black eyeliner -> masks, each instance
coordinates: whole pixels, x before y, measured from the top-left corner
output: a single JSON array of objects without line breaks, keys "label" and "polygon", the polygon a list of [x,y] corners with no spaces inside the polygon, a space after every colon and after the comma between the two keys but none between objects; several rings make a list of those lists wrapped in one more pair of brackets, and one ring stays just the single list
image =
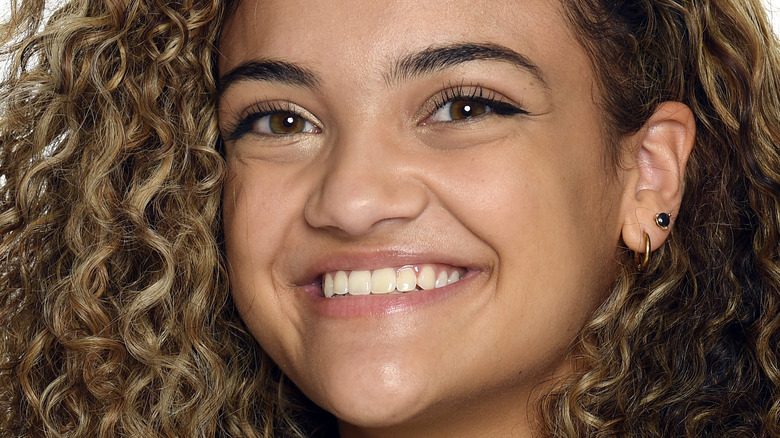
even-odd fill
[{"label": "black eyeliner", "polygon": [[229,134],[225,136],[224,141],[233,141],[238,139],[242,137],[246,133],[250,132],[251,128],[255,121],[268,114],[258,113],[252,113],[235,123],[230,126],[229,130]]},{"label": "black eyeliner", "polygon": [[491,108],[495,114],[503,116],[509,116],[519,114],[529,114],[529,112],[523,109],[511,104],[498,100],[494,100],[478,98],[473,98],[471,99],[465,99],[467,100],[477,102],[485,105]]},{"label": "black eyeliner", "polygon": [[494,114],[502,116],[510,116],[519,114],[526,115],[531,113],[521,108],[496,97],[496,93],[485,89],[479,85],[468,86],[461,84],[460,85],[448,87],[438,93],[434,98],[434,108],[431,115],[443,107],[448,103],[460,100],[476,102],[487,106],[491,108]]},{"label": "black eyeliner", "polygon": [[233,141],[239,139],[245,134],[251,131],[252,125],[261,118],[279,112],[288,112],[292,114],[299,115],[288,105],[284,106],[276,102],[257,102],[242,112],[243,113],[236,122],[232,123],[227,130],[229,134],[225,136],[224,141]]}]

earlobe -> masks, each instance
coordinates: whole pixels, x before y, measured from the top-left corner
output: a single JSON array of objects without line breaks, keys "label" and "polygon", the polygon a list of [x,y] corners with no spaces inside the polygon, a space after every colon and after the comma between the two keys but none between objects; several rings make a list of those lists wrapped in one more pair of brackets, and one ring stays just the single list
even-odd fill
[{"label": "earlobe", "polygon": [[655,250],[664,243],[674,222],[682,197],[685,167],[695,140],[695,122],[693,114],[687,106],[678,102],[665,102],[660,104],[641,130],[628,139],[633,147],[628,151],[624,161],[627,174],[624,181],[622,208],[623,220],[622,237],[625,244],[632,250],[639,253],[644,253],[646,249],[645,233],[649,239],[651,252]]}]

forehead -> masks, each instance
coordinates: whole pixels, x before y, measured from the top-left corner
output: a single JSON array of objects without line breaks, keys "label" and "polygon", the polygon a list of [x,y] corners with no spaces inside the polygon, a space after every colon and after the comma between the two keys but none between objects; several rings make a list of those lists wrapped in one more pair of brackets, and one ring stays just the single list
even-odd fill
[{"label": "forehead", "polygon": [[473,2],[442,0],[429,1],[405,0],[387,2],[350,0],[316,1],[241,0],[224,24],[220,44],[219,70],[221,74],[249,60],[261,58],[283,59],[320,70],[338,68],[340,75],[347,71],[352,78],[364,74],[374,76],[387,71],[394,61],[413,52],[436,46],[467,42],[494,43],[509,47],[531,58],[551,76],[568,72],[580,63],[588,65],[585,55],[573,37],[563,17],[558,0],[525,0],[512,2],[492,0]]}]

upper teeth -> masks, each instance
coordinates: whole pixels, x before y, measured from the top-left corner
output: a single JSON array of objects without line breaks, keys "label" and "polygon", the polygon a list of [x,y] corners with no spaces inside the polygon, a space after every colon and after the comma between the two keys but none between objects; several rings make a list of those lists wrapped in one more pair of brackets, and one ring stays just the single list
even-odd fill
[{"label": "upper teeth", "polygon": [[460,280],[463,268],[444,267],[429,265],[421,265],[419,266],[406,266],[399,268],[384,268],[371,271],[367,270],[357,271],[338,271],[326,273],[323,277],[322,286],[323,292],[326,297],[332,297],[336,295],[355,295],[382,294],[439,288]]}]

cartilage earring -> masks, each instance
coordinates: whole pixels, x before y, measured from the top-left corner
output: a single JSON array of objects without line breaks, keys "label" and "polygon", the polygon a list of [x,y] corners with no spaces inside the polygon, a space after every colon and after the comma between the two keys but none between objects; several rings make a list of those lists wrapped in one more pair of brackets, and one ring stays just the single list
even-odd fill
[{"label": "cartilage earring", "polygon": [[657,225],[661,228],[665,230],[668,230],[671,220],[671,218],[669,214],[662,212],[663,213],[658,213],[655,217],[655,221]]},{"label": "cartilage earring", "polygon": [[644,253],[639,252],[635,252],[635,260],[637,264],[637,268],[641,271],[648,265],[650,259],[651,249],[651,245],[650,238],[647,232],[644,232],[643,235],[644,239],[645,247]]}]

